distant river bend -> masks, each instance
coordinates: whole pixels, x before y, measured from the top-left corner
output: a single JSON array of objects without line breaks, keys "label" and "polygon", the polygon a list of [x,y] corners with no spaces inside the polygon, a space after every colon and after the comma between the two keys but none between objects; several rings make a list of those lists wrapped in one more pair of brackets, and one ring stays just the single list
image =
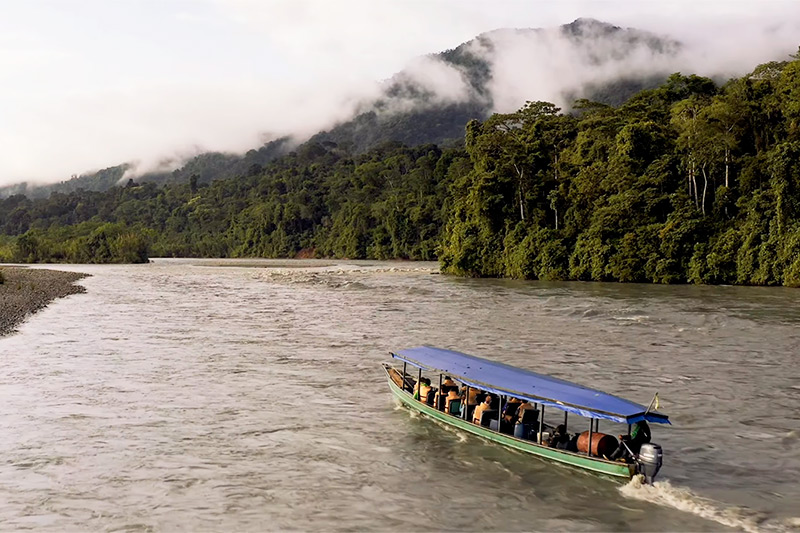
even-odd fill
[{"label": "distant river bend", "polygon": [[[60,267],[93,274],[80,282],[88,292],[57,301],[24,323],[15,335],[0,339],[0,392],[3,404],[0,474],[0,520],[4,529],[71,530],[262,530],[266,529],[383,530],[437,529],[480,530],[787,530],[800,525],[800,292],[777,288],[665,286],[458,279],[435,274],[435,263],[159,260],[149,265]],[[391,349],[424,343],[454,348],[594,386],[646,404],[656,389],[675,426],[654,428],[654,439],[666,449],[663,482],[654,489],[617,483],[531,458],[459,433],[398,407],[390,397],[379,365]]]}]

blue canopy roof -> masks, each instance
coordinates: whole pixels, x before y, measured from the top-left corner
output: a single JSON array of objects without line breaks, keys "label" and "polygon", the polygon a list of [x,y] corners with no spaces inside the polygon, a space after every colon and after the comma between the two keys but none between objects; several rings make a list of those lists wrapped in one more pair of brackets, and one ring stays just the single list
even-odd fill
[{"label": "blue canopy roof", "polygon": [[670,423],[667,416],[654,411],[646,412],[645,406],[593,389],[548,376],[462,353],[428,346],[422,346],[393,352],[392,356],[424,370],[447,374],[467,385],[498,394],[511,396],[550,406],[586,417],[605,419],[629,424],[642,420],[658,423]]}]

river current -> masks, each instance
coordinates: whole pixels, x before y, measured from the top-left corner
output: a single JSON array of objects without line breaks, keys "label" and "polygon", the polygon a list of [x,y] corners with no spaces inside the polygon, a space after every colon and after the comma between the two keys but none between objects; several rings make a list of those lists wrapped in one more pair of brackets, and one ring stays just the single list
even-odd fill
[{"label": "river current", "polygon": [[[80,281],[88,293],[61,299],[27,320],[15,334],[0,339],[0,529],[57,531],[472,530],[667,531],[800,531],[800,291],[781,288],[667,286],[462,279],[438,275],[433,263],[157,260],[140,266],[59,266],[92,275]],[[585,384],[647,405],[656,390],[673,426],[653,426],[653,440],[665,448],[664,466],[655,487],[621,483],[533,458],[451,429],[399,407],[390,394],[382,368],[390,350],[422,344],[448,347]],[[601,421],[600,431],[620,431]]]}]

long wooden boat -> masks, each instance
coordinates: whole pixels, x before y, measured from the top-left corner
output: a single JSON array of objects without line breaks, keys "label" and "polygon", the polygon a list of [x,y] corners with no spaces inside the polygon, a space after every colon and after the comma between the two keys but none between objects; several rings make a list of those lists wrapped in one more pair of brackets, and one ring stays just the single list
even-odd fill
[{"label": "long wooden boat", "polygon": [[[629,479],[641,471],[651,483],[661,466],[661,448],[656,444],[645,444],[630,463],[609,460],[592,453],[592,443],[597,441],[598,434],[595,428],[601,419],[628,425],[629,435],[631,425],[642,420],[670,424],[667,416],[640,405],[609,394],[555,378],[458,352],[426,346],[391,352],[392,357],[404,362],[402,370],[385,363],[383,365],[391,392],[406,406],[436,420],[491,441],[538,457],[616,478]],[[566,425],[568,412],[589,419],[588,450],[584,453],[550,447],[541,440],[542,431],[538,432],[538,441],[518,437],[496,430],[502,426],[499,417],[503,399],[516,398],[534,403],[541,410],[540,429],[545,427],[544,418],[545,406],[563,411]],[[501,401],[497,424],[492,428],[476,424],[467,419],[468,409],[462,409],[461,417],[452,415],[437,407],[414,398],[414,386],[422,377],[422,371],[439,375],[440,391],[442,375],[446,374],[463,385],[466,389],[475,388],[497,396]],[[416,377],[407,373],[408,364],[416,368]]]}]

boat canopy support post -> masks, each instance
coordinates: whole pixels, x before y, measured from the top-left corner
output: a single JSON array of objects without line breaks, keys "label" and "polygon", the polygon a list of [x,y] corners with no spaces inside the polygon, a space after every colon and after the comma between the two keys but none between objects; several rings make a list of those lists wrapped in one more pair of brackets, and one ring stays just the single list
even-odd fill
[{"label": "boat canopy support post", "polygon": [[594,419],[590,419],[590,427],[589,434],[588,449],[587,454],[590,458],[592,455],[592,445],[593,435]]},{"label": "boat canopy support post", "polygon": [[541,411],[540,415],[539,428],[538,443],[541,445],[543,442],[544,417],[545,411],[545,405],[541,403]]},{"label": "boat canopy support post", "polygon": [[421,395],[422,390],[421,381],[422,374],[422,370],[420,367],[418,373],[417,387],[419,399],[421,401],[427,401],[422,399],[422,393]]},{"label": "boat canopy support post", "polygon": [[405,360],[403,363],[402,388],[405,392],[406,388],[406,377],[407,363]]},{"label": "boat canopy support post", "polygon": [[435,408],[438,410],[443,410],[445,409],[439,407],[442,397],[442,375],[440,372],[439,377],[439,384],[438,393],[435,397],[435,404],[436,402]]},{"label": "boat canopy support post", "polygon": [[564,419],[565,435],[567,431],[568,413],[566,410],[564,413]]},{"label": "boat canopy support post", "polygon": [[498,398],[499,402],[498,416],[497,421],[498,421],[497,430],[498,433],[501,433],[501,423],[503,404],[503,396],[499,394]]},{"label": "boat canopy support post", "polygon": [[470,387],[471,386],[467,385],[466,386],[464,401],[462,407],[462,417],[463,419],[468,421],[468,414],[467,416],[468,410],[468,406]]}]

